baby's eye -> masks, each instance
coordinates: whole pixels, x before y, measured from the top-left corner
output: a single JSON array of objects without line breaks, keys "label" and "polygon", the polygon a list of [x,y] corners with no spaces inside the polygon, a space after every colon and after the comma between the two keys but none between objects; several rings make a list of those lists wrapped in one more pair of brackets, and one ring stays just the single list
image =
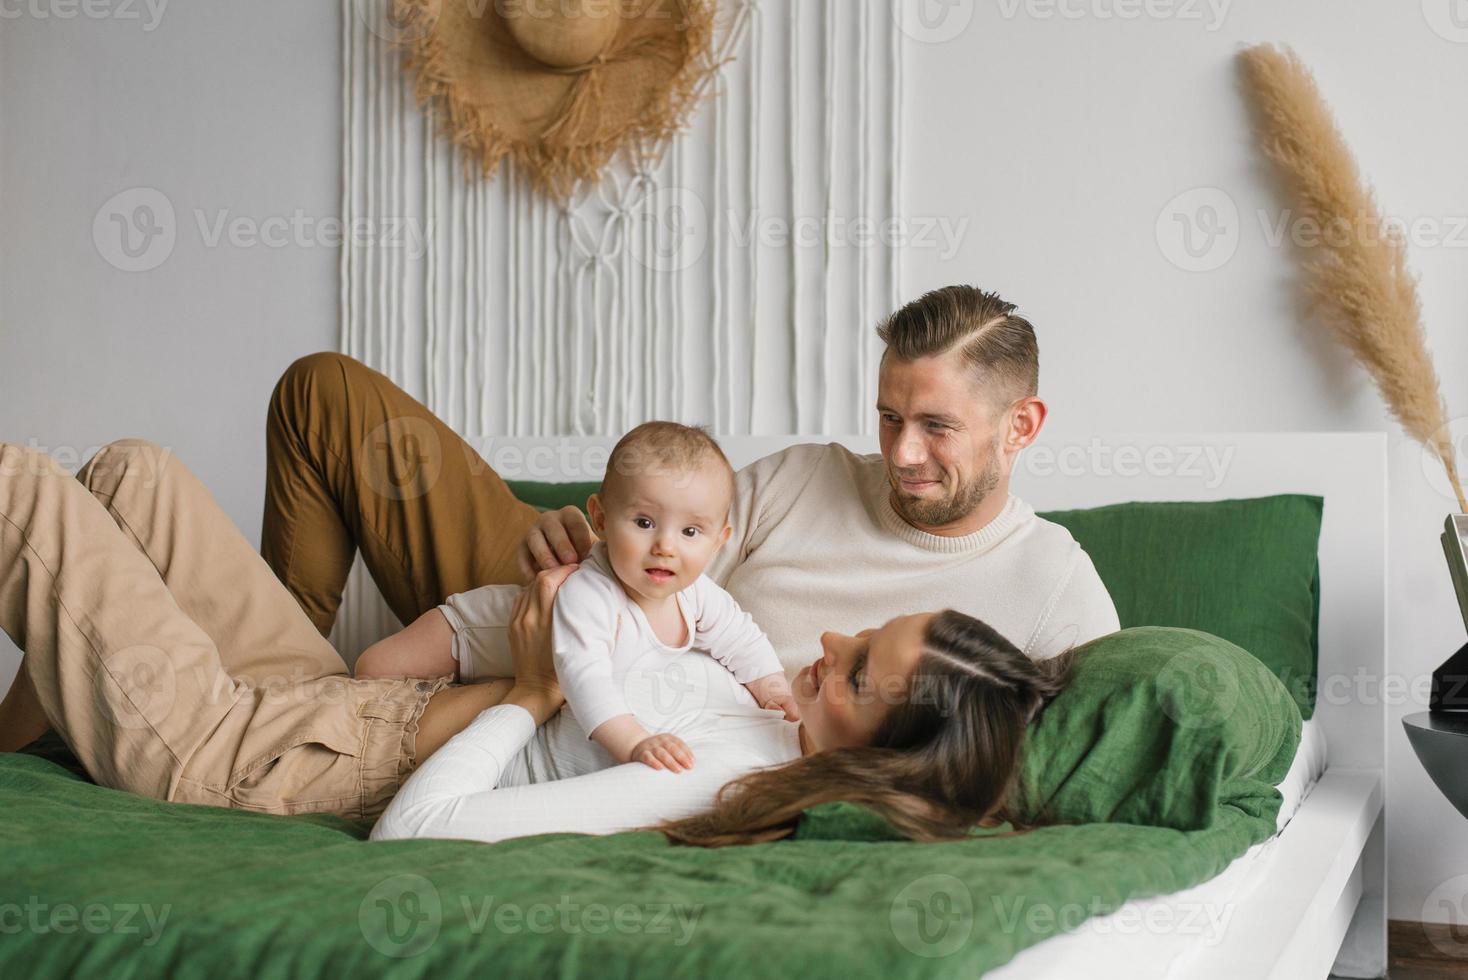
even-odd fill
[{"label": "baby's eye", "polygon": [[698,528],[694,527],[688,527],[683,529],[683,534],[687,537],[691,538],[695,537],[700,533]]},{"label": "baby's eye", "polygon": [[635,526],[642,530],[650,529],[653,525],[650,519],[643,517],[639,517],[634,519]]}]

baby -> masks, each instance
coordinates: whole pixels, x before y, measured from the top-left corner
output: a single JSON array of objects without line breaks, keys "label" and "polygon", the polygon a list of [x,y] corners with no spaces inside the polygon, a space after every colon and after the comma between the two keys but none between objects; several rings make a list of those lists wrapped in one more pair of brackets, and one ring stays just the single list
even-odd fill
[{"label": "baby", "polygon": [[[602,539],[557,594],[553,619],[553,644],[558,677],[569,707],[585,732],[619,762],[638,761],[657,769],[680,771],[693,765],[692,751],[677,735],[647,732],[630,708],[618,681],[630,667],[649,664],[649,652],[672,658],[687,649],[704,651],[730,671],[761,707],[782,710],[791,721],[799,716],[781,665],[766,636],[725,590],[703,575],[703,569],[733,533],[728,521],[734,489],[734,471],[715,441],[702,429],[657,420],[632,429],[614,447],[601,488],[586,501],[592,527]],[[402,631],[366,650],[357,662],[358,677],[455,675],[462,682],[512,676],[506,626],[518,587],[491,585],[454,595]]]}]

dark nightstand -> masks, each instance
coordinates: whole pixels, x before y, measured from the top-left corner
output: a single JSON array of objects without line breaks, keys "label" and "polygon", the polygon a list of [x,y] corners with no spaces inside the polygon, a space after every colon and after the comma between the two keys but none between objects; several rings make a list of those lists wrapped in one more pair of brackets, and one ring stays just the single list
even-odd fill
[{"label": "dark nightstand", "polygon": [[1468,712],[1434,713],[1424,711],[1405,716],[1402,721],[1409,739],[1421,763],[1438,788],[1464,816],[1468,816]]}]

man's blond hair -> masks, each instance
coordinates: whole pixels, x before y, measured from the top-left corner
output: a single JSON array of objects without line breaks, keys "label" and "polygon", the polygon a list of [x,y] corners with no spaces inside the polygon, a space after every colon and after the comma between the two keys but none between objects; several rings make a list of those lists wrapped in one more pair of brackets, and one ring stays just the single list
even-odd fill
[{"label": "man's blond hair", "polygon": [[883,357],[892,356],[904,361],[939,356],[955,350],[972,369],[984,393],[996,410],[1021,398],[1037,395],[1039,363],[1037,339],[1032,325],[1010,304],[995,294],[965,285],[953,285],[927,293],[893,313],[878,328],[878,334],[887,346]]}]

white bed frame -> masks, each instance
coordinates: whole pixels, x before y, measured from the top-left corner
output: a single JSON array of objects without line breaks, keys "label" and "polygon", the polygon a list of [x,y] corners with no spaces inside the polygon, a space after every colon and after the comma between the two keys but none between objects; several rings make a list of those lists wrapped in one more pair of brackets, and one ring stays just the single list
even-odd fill
[{"label": "white bed frame", "polygon": [[[1299,491],[1326,498],[1321,543],[1320,691],[1315,714],[1326,736],[1329,766],[1271,849],[1268,885],[1256,899],[1235,909],[1223,939],[1188,961],[1187,980],[1247,980],[1386,976],[1384,773],[1386,714],[1379,687],[1385,675],[1386,440],[1383,434],[1094,435],[1059,432],[1052,427],[1020,458],[1011,489],[1041,510],[1093,506],[1130,500],[1211,500]],[[507,479],[560,481],[600,479],[613,438],[519,439],[490,438],[474,443],[489,464]],[[876,452],[876,436],[728,437],[719,440],[736,467],[796,443],[838,441],[859,452]],[[357,636],[341,646],[359,648],[371,639]]]}]

